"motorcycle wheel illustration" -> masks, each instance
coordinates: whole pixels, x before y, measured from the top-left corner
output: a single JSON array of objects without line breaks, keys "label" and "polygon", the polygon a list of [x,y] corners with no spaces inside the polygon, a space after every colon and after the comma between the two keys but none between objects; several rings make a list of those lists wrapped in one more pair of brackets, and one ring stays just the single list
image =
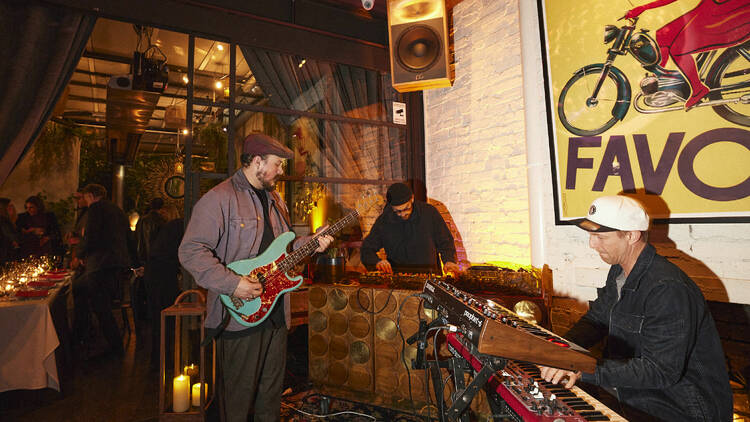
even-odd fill
[{"label": "motorcycle wheel illustration", "polygon": [[[745,93],[747,93],[747,80],[750,73],[750,42],[724,51],[711,68],[706,78],[706,83],[709,88],[720,87],[729,87],[742,84]],[[713,106],[713,110],[724,119],[739,125],[750,127],[750,105],[743,102],[724,104]],[[720,100],[733,93],[732,90],[725,89],[720,91],[713,91],[709,93],[709,100]]]},{"label": "motorcycle wheel illustration", "polygon": [[622,72],[616,67],[610,67],[606,73],[606,77],[594,98],[594,90],[602,74],[605,64],[592,64],[579,69],[563,88],[560,95],[557,108],[559,117],[564,127],[572,133],[581,136],[594,136],[606,131],[624,117],[629,107],[631,99],[631,91],[629,82]]},{"label": "motorcycle wheel illustration", "polygon": [[[594,90],[606,65],[601,63],[588,65],[578,70],[562,89],[557,105],[558,115],[561,122],[568,131],[579,136],[595,136],[607,130],[625,117],[631,102],[631,88],[627,78],[617,67],[609,66],[600,90],[594,94]],[[726,49],[713,64],[708,72],[705,83],[712,90],[708,97],[712,101],[732,98],[747,92],[747,80],[750,67],[750,43]],[[724,119],[737,124],[750,127],[750,106],[743,101],[712,106],[715,112]],[[731,90],[736,84],[738,89]]]}]

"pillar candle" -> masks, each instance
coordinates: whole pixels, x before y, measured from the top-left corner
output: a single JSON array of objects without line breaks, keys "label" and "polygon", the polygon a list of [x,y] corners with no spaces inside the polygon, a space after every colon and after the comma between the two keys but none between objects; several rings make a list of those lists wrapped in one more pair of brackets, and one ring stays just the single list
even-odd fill
[{"label": "pillar candle", "polygon": [[184,412],[188,410],[190,406],[190,378],[184,375],[181,375],[174,378],[173,383],[173,412]]},{"label": "pillar candle", "polygon": [[[196,406],[199,407],[201,403],[200,395],[201,383],[195,383],[192,387],[192,406]],[[203,386],[204,390],[204,397],[207,397],[207,386],[204,382]]]}]

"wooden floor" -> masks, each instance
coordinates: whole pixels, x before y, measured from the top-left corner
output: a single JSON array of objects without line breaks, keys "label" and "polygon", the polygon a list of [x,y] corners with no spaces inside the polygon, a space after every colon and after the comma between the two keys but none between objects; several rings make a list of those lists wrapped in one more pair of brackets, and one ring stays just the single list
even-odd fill
[{"label": "wooden floor", "polygon": [[116,422],[132,421],[137,422],[158,421],[158,371],[150,369],[148,347],[145,343],[138,344],[134,337],[125,336],[124,340],[126,350],[124,356],[106,355],[85,360],[80,356],[73,356],[72,370],[68,377],[68,392],[60,393],[52,389],[11,391],[0,394],[0,421],[34,421],[99,422],[103,421]]},{"label": "wooden floor", "polygon": [[[0,421],[52,422],[56,421],[75,422],[158,422],[158,371],[150,368],[148,352],[150,345],[145,341],[139,343],[134,336],[124,336],[125,352],[124,356],[108,355],[87,359],[77,356],[73,360],[71,373],[67,375],[68,387],[66,392],[60,393],[53,390],[25,390],[0,393]],[[734,421],[750,421],[747,391],[735,384],[735,410]],[[298,362],[291,358],[286,367],[293,372],[306,372],[306,359]],[[301,337],[298,342],[305,343],[306,333],[296,333],[302,335],[290,337],[290,350],[306,349],[306,344],[294,344],[296,337]],[[305,383],[302,379],[306,374],[301,374],[299,379],[284,380],[286,384],[298,386]],[[306,417],[287,417],[286,420],[320,420]],[[148,338],[148,331],[143,337]]]}]

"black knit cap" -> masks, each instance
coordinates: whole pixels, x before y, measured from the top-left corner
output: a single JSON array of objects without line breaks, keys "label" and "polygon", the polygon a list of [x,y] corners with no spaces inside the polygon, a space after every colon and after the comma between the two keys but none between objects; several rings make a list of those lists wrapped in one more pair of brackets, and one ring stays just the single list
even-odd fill
[{"label": "black knit cap", "polygon": [[402,183],[395,183],[389,187],[386,196],[388,204],[392,206],[398,206],[403,204],[407,202],[411,199],[413,194],[410,188],[406,184]]}]

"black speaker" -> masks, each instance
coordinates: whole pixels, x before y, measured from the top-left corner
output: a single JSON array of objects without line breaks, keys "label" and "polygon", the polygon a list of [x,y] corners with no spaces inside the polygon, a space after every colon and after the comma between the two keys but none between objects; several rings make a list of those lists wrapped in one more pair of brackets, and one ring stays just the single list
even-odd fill
[{"label": "black speaker", "polygon": [[392,84],[398,92],[407,92],[432,88],[451,87],[452,81],[449,60],[449,49],[445,2],[441,0],[388,0],[388,18]]}]

